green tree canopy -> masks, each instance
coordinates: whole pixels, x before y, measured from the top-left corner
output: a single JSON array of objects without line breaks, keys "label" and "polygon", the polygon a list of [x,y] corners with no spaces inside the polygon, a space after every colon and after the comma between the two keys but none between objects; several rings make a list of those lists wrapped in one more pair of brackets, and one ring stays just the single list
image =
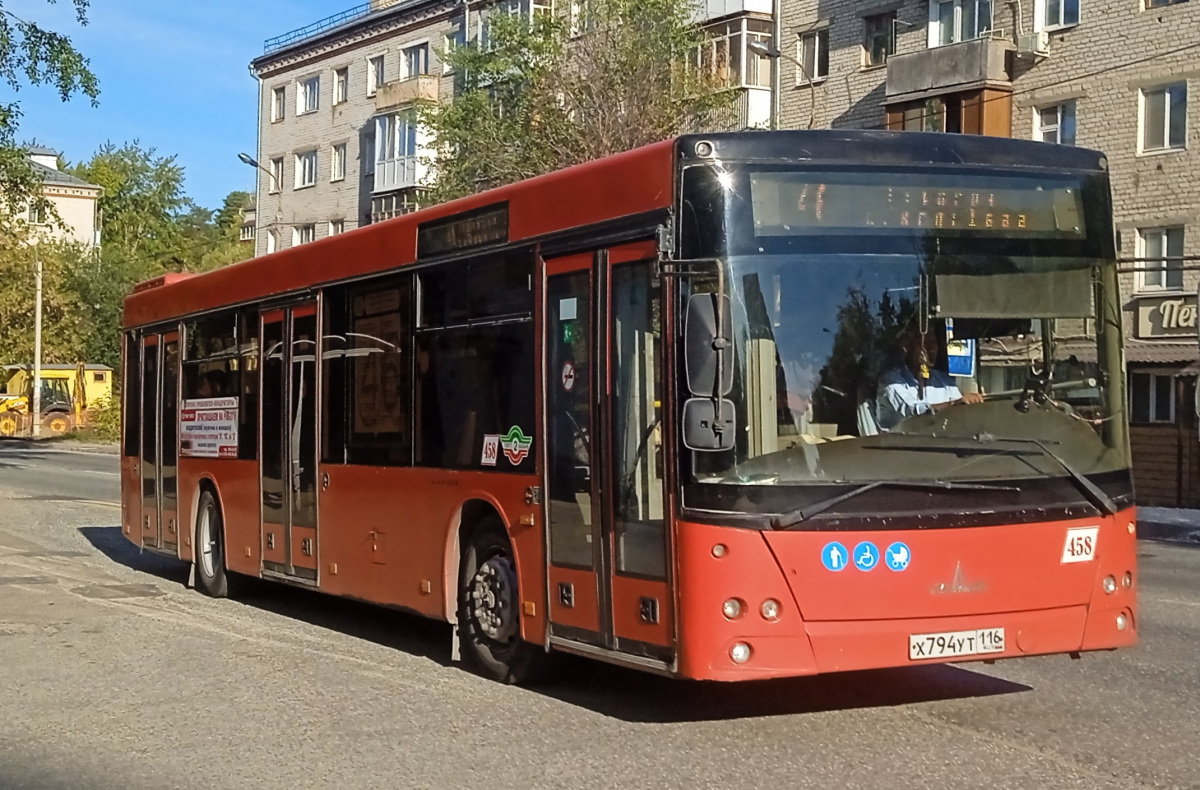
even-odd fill
[{"label": "green tree canopy", "polygon": [[[28,86],[52,86],[64,102],[81,92],[95,104],[99,94],[98,81],[89,69],[87,60],[76,50],[67,36],[44,28],[34,22],[24,19],[5,7],[5,0],[0,0],[0,77],[15,93]],[[14,100],[0,105],[0,209],[10,215],[19,213],[31,199],[40,196],[41,182],[30,166],[24,146],[17,145],[16,136],[21,116],[20,102]],[[72,0],[79,25],[86,25],[89,0]]]},{"label": "green tree canopy", "polygon": [[458,85],[454,102],[422,109],[423,120],[432,130],[436,150],[434,200],[450,199],[666,139],[683,132],[727,125],[734,95],[722,89],[714,70],[696,68],[696,55],[706,35],[696,25],[690,0],[588,0],[580,3],[570,20],[550,15],[524,16],[520,3],[507,0],[489,10],[483,40],[450,50],[443,56],[455,72]]}]

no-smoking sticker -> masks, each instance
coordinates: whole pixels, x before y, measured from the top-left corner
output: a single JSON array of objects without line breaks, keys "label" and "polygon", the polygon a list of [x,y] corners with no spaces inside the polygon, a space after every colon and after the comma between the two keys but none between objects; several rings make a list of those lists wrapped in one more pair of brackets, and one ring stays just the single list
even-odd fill
[{"label": "no-smoking sticker", "polygon": [[568,392],[572,391],[575,384],[576,373],[572,362],[569,361],[564,363],[561,374],[561,380],[563,389]]}]

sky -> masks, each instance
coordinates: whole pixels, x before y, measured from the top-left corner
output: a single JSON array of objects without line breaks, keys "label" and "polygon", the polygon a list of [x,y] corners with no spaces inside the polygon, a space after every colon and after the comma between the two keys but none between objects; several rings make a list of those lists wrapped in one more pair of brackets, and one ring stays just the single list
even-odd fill
[{"label": "sky", "polygon": [[264,40],[360,4],[360,0],[91,0],[87,27],[78,25],[71,0],[3,0],[4,10],[70,37],[77,50],[87,57],[100,85],[99,105],[93,108],[85,95],[63,104],[53,87],[24,87],[16,94],[6,85],[0,86],[0,102],[19,100],[23,114],[17,134],[17,141],[33,140],[60,151],[71,164],[88,159],[106,140],[119,144],[137,139],[160,156],[174,155],[185,170],[187,195],[204,208],[217,209],[230,190],[254,191],[255,171],[237,159],[238,152],[255,154],[257,135],[257,82],[247,68],[252,59],[262,53]]}]

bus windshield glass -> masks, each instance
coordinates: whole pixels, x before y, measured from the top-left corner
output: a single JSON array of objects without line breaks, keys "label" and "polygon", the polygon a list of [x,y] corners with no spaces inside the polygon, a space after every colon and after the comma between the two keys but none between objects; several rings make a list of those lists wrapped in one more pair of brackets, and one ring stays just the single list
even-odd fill
[{"label": "bus windshield glass", "polygon": [[[760,515],[791,513],[802,523],[806,506],[822,512],[816,523],[914,512],[962,524],[962,510],[1110,510],[1130,493],[1120,354],[1119,306],[1106,184],[1100,174],[998,172],[982,170],[856,168],[817,170],[705,164],[684,171],[681,235],[683,257],[699,262],[681,285],[679,336],[684,351],[678,377],[685,508]],[[875,482],[862,497],[849,493]]]}]

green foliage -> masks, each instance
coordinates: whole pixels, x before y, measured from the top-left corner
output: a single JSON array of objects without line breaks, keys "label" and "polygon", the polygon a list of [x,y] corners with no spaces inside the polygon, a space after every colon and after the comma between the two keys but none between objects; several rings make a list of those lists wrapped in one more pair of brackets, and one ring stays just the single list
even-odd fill
[{"label": "green foliage", "polygon": [[120,440],[121,432],[120,400],[118,391],[114,390],[112,399],[90,404],[86,412],[87,420],[86,426],[81,432],[81,438],[88,438],[104,442],[116,442]]},{"label": "green foliage", "polygon": [[[80,92],[95,104],[99,93],[98,81],[89,69],[87,60],[73,46],[68,37],[21,18],[5,7],[4,0],[0,0],[0,77],[14,93],[27,86],[51,86],[64,102]],[[39,195],[40,182],[29,163],[23,147],[16,144],[16,135],[21,115],[20,102],[0,103],[0,211],[9,215],[16,214]],[[72,0],[79,24],[86,25],[89,0]]]},{"label": "green foliage", "polygon": [[455,71],[457,83],[454,102],[422,108],[422,120],[433,131],[437,178],[433,199],[446,200],[659,141],[687,131],[725,126],[731,118],[732,93],[723,89],[714,73],[692,67],[704,33],[694,25],[690,0],[587,0],[573,21],[547,15],[526,16],[508,12],[511,1],[494,7],[486,23],[486,40],[454,49],[443,55]]}]

